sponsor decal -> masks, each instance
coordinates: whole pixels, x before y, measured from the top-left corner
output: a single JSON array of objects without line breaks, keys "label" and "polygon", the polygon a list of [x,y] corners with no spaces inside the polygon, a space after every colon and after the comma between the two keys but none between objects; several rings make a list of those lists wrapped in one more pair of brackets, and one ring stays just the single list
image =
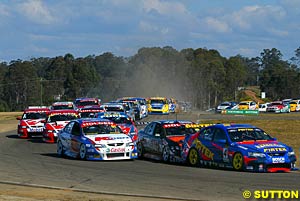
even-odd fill
[{"label": "sponsor decal", "polygon": [[97,125],[108,125],[115,126],[117,125],[113,122],[105,121],[95,121],[93,122],[84,122],[82,123],[82,127],[85,127]]},{"label": "sponsor decal", "polygon": [[287,152],[287,149],[285,148],[266,148],[265,147],[264,152]]},{"label": "sponsor decal", "polygon": [[267,144],[255,145],[255,147],[259,149],[259,148],[272,147],[278,147],[278,146],[282,147],[284,146],[273,143],[269,143],[271,144]]},{"label": "sponsor decal", "polygon": [[204,145],[197,139],[192,143],[196,145],[195,148],[200,151],[201,151],[202,154],[208,158],[212,160],[213,160],[214,153],[212,152]]},{"label": "sponsor decal", "polygon": [[116,153],[119,152],[117,153],[121,152],[125,152],[125,148],[112,148],[111,147],[110,152],[115,153]]},{"label": "sponsor decal", "polygon": [[272,163],[285,163],[285,158],[283,157],[275,157],[277,158],[272,158]]}]

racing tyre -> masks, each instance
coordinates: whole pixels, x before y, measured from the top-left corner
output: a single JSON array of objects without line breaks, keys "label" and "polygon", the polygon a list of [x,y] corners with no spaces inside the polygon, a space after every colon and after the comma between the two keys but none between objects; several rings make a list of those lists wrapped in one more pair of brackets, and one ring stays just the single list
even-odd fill
[{"label": "racing tyre", "polygon": [[142,144],[141,143],[137,143],[138,159],[139,158],[140,159],[144,157],[144,149]]},{"label": "racing tyre", "polygon": [[162,154],[162,158],[165,163],[171,162],[170,161],[170,150],[169,146],[165,146],[167,147],[164,147]]},{"label": "racing tyre", "polygon": [[86,154],[87,150],[86,152],[86,146],[83,144],[81,144],[80,149],[79,156],[81,160],[85,160],[86,158]]},{"label": "racing tyre", "polygon": [[233,165],[234,170],[238,171],[242,171],[244,167],[244,161],[243,156],[242,154],[238,152],[239,153],[236,153],[234,154],[232,162],[232,167]]},{"label": "racing tyre", "polygon": [[59,157],[63,157],[65,155],[64,152],[65,152],[62,144],[60,140],[58,140],[57,145],[57,154]]},{"label": "racing tyre", "polygon": [[195,148],[191,148],[193,149],[190,149],[187,159],[187,161],[190,166],[194,166],[194,167],[199,165],[199,162],[200,158],[198,152]]}]

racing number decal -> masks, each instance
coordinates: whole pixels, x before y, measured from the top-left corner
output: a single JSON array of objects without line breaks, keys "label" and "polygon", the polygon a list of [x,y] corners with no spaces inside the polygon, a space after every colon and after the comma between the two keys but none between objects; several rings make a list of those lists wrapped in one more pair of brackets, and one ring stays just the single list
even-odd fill
[{"label": "racing number decal", "polygon": [[224,162],[228,162],[229,161],[228,156],[228,148],[223,148],[223,160]]}]

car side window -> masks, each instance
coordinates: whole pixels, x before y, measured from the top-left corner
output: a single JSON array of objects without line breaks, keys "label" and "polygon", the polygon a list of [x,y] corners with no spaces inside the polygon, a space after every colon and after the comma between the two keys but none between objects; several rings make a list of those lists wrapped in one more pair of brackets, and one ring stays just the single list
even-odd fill
[{"label": "car side window", "polygon": [[216,128],[214,132],[214,136],[213,141],[216,142],[220,142],[220,140],[224,140],[227,141],[226,133],[221,129],[217,128]]},{"label": "car side window", "polygon": [[153,135],[154,130],[156,123],[152,123],[148,125],[145,129],[145,134],[149,135]]},{"label": "car side window", "polygon": [[75,122],[73,127],[72,130],[72,134],[78,136],[80,135],[80,126],[78,122]]},{"label": "car side window", "polygon": [[200,138],[211,141],[213,136],[213,132],[212,128],[206,128],[202,130],[201,130],[200,134]]},{"label": "car side window", "polygon": [[156,124],[154,132],[153,132],[155,137],[160,137],[162,134],[162,126],[160,124]]},{"label": "car side window", "polygon": [[64,129],[64,132],[69,133],[71,133],[73,126],[75,122],[71,122],[67,124]]}]

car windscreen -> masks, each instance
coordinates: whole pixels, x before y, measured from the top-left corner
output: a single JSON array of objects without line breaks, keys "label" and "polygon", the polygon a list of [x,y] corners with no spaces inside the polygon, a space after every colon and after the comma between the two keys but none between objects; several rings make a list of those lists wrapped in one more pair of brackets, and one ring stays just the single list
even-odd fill
[{"label": "car windscreen", "polygon": [[81,118],[94,118],[96,114],[95,112],[81,112],[80,115]]},{"label": "car windscreen", "polygon": [[47,118],[47,114],[45,113],[27,113],[23,114],[22,120],[23,119],[45,119]]},{"label": "car windscreen", "polygon": [[270,140],[273,138],[270,136],[262,130],[257,128],[240,128],[238,129],[228,129],[229,138],[234,142],[239,142],[253,140]]},{"label": "car windscreen", "polygon": [[272,105],[282,105],[282,103],[272,103]]},{"label": "car windscreen", "polygon": [[111,112],[109,111],[123,112],[125,111],[120,107],[116,107],[110,106],[108,107],[104,107],[106,111]]},{"label": "car windscreen", "polygon": [[82,102],[78,102],[77,105],[80,106],[86,106],[93,105],[97,105],[97,101],[80,101]]},{"label": "car windscreen", "polygon": [[248,105],[250,104],[246,102],[243,102],[239,103],[239,105]]},{"label": "car windscreen", "polygon": [[151,104],[166,104],[166,101],[162,100],[150,100]]},{"label": "car windscreen", "polygon": [[129,118],[123,117],[104,117],[102,118],[108,119],[116,123],[117,124],[130,124],[131,126],[132,123]]},{"label": "car windscreen", "polygon": [[55,110],[68,109],[74,109],[73,106],[74,105],[56,105],[51,107],[53,108],[51,109]]},{"label": "car windscreen", "polygon": [[221,103],[220,106],[230,106],[230,103]]},{"label": "car windscreen", "polygon": [[47,122],[51,122],[62,121],[69,121],[75,119],[76,119],[79,117],[75,114],[61,114],[57,115],[53,115],[49,116],[49,117]]},{"label": "car windscreen", "polygon": [[99,125],[94,125],[83,127],[83,131],[85,135],[91,135],[108,134],[121,134],[122,132],[120,128],[116,126],[112,125],[105,125],[101,124]]},{"label": "car windscreen", "polygon": [[196,129],[194,128],[186,128],[183,124],[182,126],[178,126],[174,127],[165,128],[166,130],[166,136],[182,135],[191,134],[196,133]]}]

